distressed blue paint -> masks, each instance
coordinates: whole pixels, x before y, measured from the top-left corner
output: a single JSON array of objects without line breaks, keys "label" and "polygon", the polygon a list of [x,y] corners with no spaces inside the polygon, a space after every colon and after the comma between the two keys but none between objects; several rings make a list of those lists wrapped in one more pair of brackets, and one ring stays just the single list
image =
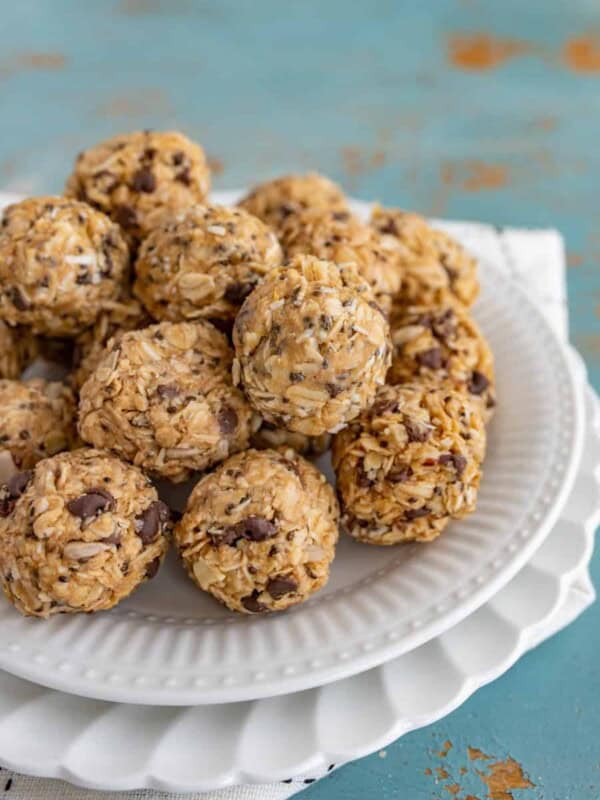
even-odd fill
[{"label": "distressed blue paint", "polygon": [[[600,319],[594,311],[600,299],[598,179],[600,175],[600,76],[575,75],[560,64],[559,53],[566,36],[599,26],[600,10],[591,0],[502,0],[433,0],[426,2],[311,0],[289,4],[273,1],[91,0],[21,0],[3,5],[0,21],[0,186],[35,191],[59,191],[76,150],[117,131],[142,127],[179,127],[200,140],[226,167],[216,184],[230,188],[283,171],[313,167],[331,175],[356,194],[457,218],[472,218],[501,224],[558,226],[566,236],[568,249],[583,256],[583,263],[569,272],[572,335],[583,349],[595,386],[600,387]],[[451,796],[423,770],[441,763],[430,754],[447,738],[455,744],[447,759],[455,772],[466,760],[467,743],[499,756],[509,753],[522,762],[538,789],[520,796],[583,800],[600,797],[599,695],[600,609],[593,609],[570,629],[542,647],[444,721],[388,748],[385,760],[376,755],[341,770],[306,792],[307,798],[399,798],[413,800]],[[448,67],[445,42],[448,32],[469,30],[521,38],[533,44],[536,51],[484,73],[470,73]],[[441,183],[444,164],[470,159],[507,166],[511,179],[506,187],[474,193]],[[65,69],[28,68],[31,53],[62,53]],[[368,169],[350,170],[342,148],[354,148],[353,152]],[[477,796],[484,794],[476,776],[458,781]],[[538,124],[545,116],[557,119],[551,131]]]}]

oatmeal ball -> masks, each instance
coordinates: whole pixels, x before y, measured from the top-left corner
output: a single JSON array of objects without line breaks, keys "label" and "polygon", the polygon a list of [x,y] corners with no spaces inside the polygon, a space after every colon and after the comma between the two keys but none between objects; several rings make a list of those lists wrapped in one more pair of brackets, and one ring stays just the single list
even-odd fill
[{"label": "oatmeal ball", "polygon": [[107,217],[84,203],[59,197],[34,197],[12,205],[5,209],[0,230],[0,318],[11,325],[23,324],[31,327],[33,332],[49,336],[73,336],[94,322],[103,304],[117,297],[127,276],[129,264],[128,248],[118,227]]},{"label": "oatmeal ball", "polygon": [[170,531],[168,508],[158,498],[155,488],[139,470],[105,453],[90,449],[81,449],[42,460],[33,470],[16,474],[0,491],[0,577],[5,595],[21,613],[46,618],[55,614],[99,611],[111,608],[157,572],[167,548],[167,536]]},{"label": "oatmeal ball", "polygon": [[390,545],[411,540],[428,541],[438,536],[451,518],[462,518],[475,510],[485,444],[485,432],[479,407],[463,394],[425,383],[401,386],[386,386],[379,391],[374,405],[333,439],[332,457],[342,508],[342,525],[352,537],[371,544]]},{"label": "oatmeal ball", "polygon": [[141,131],[116,136],[100,143],[80,154],[65,189],[66,195],[80,199],[105,212],[124,229],[129,241],[135,245],[154,228],[162,215],[177,214],[195,203],[204,201],[210,188],[210,172],[203,149],[179,132],[165,132]]},{"label": "oatmeal ball", "polygon": [[311,209],[347,211],[347,200],[341,188],[325,176],[312,172],[301,175],[286,175],[260,184],[253,188],[250,193],[241,200],[239,204],[244,209],[265,222],[278,233],[283,222],[289,215],[298,213],[304,209]]},{"label": "oatmeal ball", "polygon": [[231,376],[232,351],[225,336],[207,322],[200,321],[195,323],[163,323],[123,334],[120,340],[111,340],[98,366],[83,386],[80,393],[79,426],[81,437],[95,447],[109,450],[156,476],[179,482],[188,478],[194,471],[206,469],[247,446],[256,418],[240,390],[233,386]]},{"label": "oatmeal ball", "polygon": [[376,300],[386,313],[390,311],[393,297],[399,292],[402,284],[402,271],[395,248],[386,247],[388,240],[373,228],[357,219],[347,211],[336,211],[308,209],[299,213],[288,216],[280,228],[280,240],[288,258],[304,253],[341,265],[352,264],[358,273],[371,287]]},{"label": "oatmeal ball", "polygon": [[28,365],[34,361],[39,351],[39,342],[27,327],[12,327],[0,320],[0,378],[17,379]]},{"label": "oatmeal ball", "polygon": [[467,312],[457,307],[427,307],[403,309],[392,317],[391,324],[393,350],[392,363],[386,381],[391,384],[402,384],[417,381],[422,379],[437,383],[447,382],[456,390],[468,393],[472,399],[480,401],[485,421],[491,418],[496,402],[495,397],[493,356],[488,344],[475,322]]},{"label": "oatmeal ball", "polygon": [[352,268],[339,266],[310,256],[296,256],[287,266],[271,271],[246,300],[235,322],[234,335],[236,358],[234,365],[234,381],[242,384],[250,401],[266,420],[276,426],[310,436],[333,433],[370,404],[378,385],[383,384],[390,361],[389,328],[367,285]]},{"label": "oatmeal ball", "polygon": [[107,304],[104,310],[100,314],[93,326],[87,329],[76,338],[73,359],[73,371],[70,376],[70,381],[77,392],[99,364],[109,340],[114,337],[118,340],[128,331],[136,330],[149,326],[151,320],[139,301],[129,296],[124,296],[120,300]]},{"label": "oatmeal ball", "polygon": [[386,247],[396,251],[399,264],[403,272],[403,282],[401,292],[397,299],[398,305],[441,305],[451,303],[469,307],[474,303],[479,291],[476,262],[455,239],[443,232],[430,227],[424,218],[416,214],[400,210],[376,207],[372,213],[371,224],[382,235]]},{"label": "oatmeal ball", "polygon": [[134,291],[154,318],[175,321],[204,318],[221,322],[230,329],[243,301],[267,272],[281,264],[282,252],[276,236],[265,224],[242,209],[213,206],[196,205],[177,217],[166,221],[145,239],[136,262],[136,277]]},{"label": "oatmeal ball", "polygon": [[232,457],[198,483],[189,498],[186,511],[175,530],[175,542],[188,573],[198,586],[235,611],[250,613],[281,610],[304,601],[326,583],[338,536],[339,509],[333,489],[317,469],[291,449],[255,451],[249,450]]},{"label": "oatmeal ball", "polygon": [[39,460],[76,446],[77,438],[75,424],[76,406],[72,391],[61,382],[48,382],[42,379],[37,378],[22,382],[6,379],[0,380],[0,452],[9,453],[16,469],[31,469]]}]

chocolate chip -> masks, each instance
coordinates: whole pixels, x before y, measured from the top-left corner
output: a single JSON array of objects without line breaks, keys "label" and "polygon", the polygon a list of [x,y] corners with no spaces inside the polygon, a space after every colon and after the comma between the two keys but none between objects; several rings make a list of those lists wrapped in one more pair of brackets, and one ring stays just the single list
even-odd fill
[{"label": "chocolate chip", "polygon": [[406,430],[409,442],[424,442],[429,438],[430,432],[428,429],[420,426],[407,416],[404,416],[403,422]]},{"label": "chocolate chip", "polygon": [[136,517],[135,524],[135,529],[137,534],[144,544],[149,544],[155,541],[161,530],[162,525],[168,521],[170,517],[170,512],[168,506],[163,502],[159,500],[151,503],[140,516]]},{"label": "chocolate chip", "polygon": [[172,159],[172,163],[176,166],[178,166],[182,164],[184,159],[184,155],[182,151],[178,151],[173,154]]},{"label": "chocolate chip", "polygon": [[24,429],[19,432],[19,438],[22,440],[29,440],[30,438],[30,432]]},{"label": "chocolate chip", "polygon": [[320,326],[323,330],[328,331],[332,329],[333,323],[333,319],[330,315],[320,314]]},{"label": "chocolate chip", "polygon": [[293,383],[295,383],[303,381],[305,376],[302,372],[290,372],[289,375],[289,380]]},{"label": "chocolate chip", "polygon": [[224,293],[224,299],[233,305],[239,306],[252,291],[254,287],[254,284],[250,282],[237,282],[228,285]]},{"label": "chocolate chip", "polygon": [[157,386],[157,393],[161,399],[173,399],[179,395],[179,389],[176,385],[170,384],[162,384]]},{"label": "chocolate chip", "polygon": [[399,232],[397,227],[393,219],[389,219],[382,225],[378,225],[378,230],[382,233],[397,236]]},{"label": "chocolate chip", "polygon": [[443,454],[439,457],[438,462],[441,465],[452,465],[454,468],[458,476],[462,475],[467,464],[467,460],[462,454],[446,453],[448,454]]},{"label": "chocolate chip", "polygon": [[116,533],[110,536],[103,539],[102,540],[103,543],[109,544],[113,544],[117,546],[121,544],[121,538],[120,534]]},{"label": "chocolate chip", "polygon": [[131,185],[133,190],[137,192],[152,193],[156,187],[156,180],[151,170],[147,167],[142,167],[134,174]]},{"label": "chocolate chip", "polygon": [[226,528],[221,532],[208,532],[208,536],[213,546],[218,546],[222,545],[235,546],[238,540],[243,537],[235,524]]},{"label": "chocolate chip", "polygon": [[277,526],[272,522],[262,517],[252,515],[238,523],[236,527],[241,536],[251,541],[260,542],[275,536],[277,532]]},{"label": "chocolate chip", "polygon": [[180,182],[187,186],[191,185],[191,174],[189,166],[187,166],[175,175],[175,179]]},{"label": "chocolate chip", "polygon": [[218,413],[217,418],[221,434],[228,435],[236,431],[238,423],[238,416],[234,409],[228,406],[224,406]]},{"label": "chocolate chip", "polygon": [[478,371],[473,371],[468,386],[469,391],[473,394],[480,395],[489,387],[489,380],[485,375]]},{"label": "chocolate chip", "polygon": [[371,408],[371,414],[374,416],[378,416],[382,415],[386,413],[395,413],[398,409],[398,402],[395,400],[382,399],[373,404]]},{"label": "chocolate chip", "polygon": [[245,609],[253,613],[258,613],[262,612],[266,610],[266,606],[258,600],[259,591],[254,590],[252,594],[242,598],[241,602]]},{"label": "chocolate chip", "polygon": [[13,304],[19,311],[23,311],[27,310],[30,306],[29,300],[27,298],[19,287],[12,287],[10,291],[10,296]]},{"label": "chocolate chip", "polygon": [[70,513],[84,520],[93,517],[111,510],[115,507],[115,499],[110,493],[101,488],[94,488],[67,503],[67,508]]},{"label": "chocolate chip", "polygon": [[394,463],[391,469],[386,476],[387,480],[393,483],[399,483],[407,481],[412,475],[413,471],[410,465],[400,462],[398,463]]},{"label": "chocolate chip", "polygon": [[87,271],[82,273],[81,273],[76,277],[75,281],[77,285],[87,285],[91,284],[92,279]]},{"label": "chocolate chip", "polygon": [[338,395],[343,391],[343,387],[337,385],[333,383],[327,383],[325,387],[330,397],[334,398]]},{"label": "chocolate chip", "polygon": [[16,474],[11,477],[7,483],[7,488],[11,497],[12,498],[16,499],[22,495],[26,489],[32,477],[33,473],[30,469]]},{"label": "chocolate chip", "polygon": [[420,508],[406,510],[404,514],[404,518],[406,521],[410,521],[426,516],[430,513],[430,509],[424,506]]},{"label": "chocolate chip", "polygon": [[152,560],[147,566],[145,572],[145,578],[152,579],[156,575],[159,569],[161,562],[161,558],[158,556]]},{"label": "chocolate chip", "polygon": [[416,360],[419,365],[434,370],[442,369],[443,364],[443,358],[441,349],[438,347],[434,347],[418,353],[416,356]]},{"label": "chocolate chip", "polygon": [[116,222],[125,229],[135,228],[137,225],[137,215],[134,209],[127,205],[119,205],[114,209],[113,216]]},{"label": "chocolate chip", "polygon": [[291,577],[280,576],[270,579],[267,585],[266,590],[271,596],[275,600],[279,599],[285,595],[297,590],[298,586],[297,582]]},{"label": "chocolate chip", "polygon": [[346,221],[348,220],[350,216],[349,212],[345,211],[337,211],[332,213],[332,219],[336,220],[337,221]]}]

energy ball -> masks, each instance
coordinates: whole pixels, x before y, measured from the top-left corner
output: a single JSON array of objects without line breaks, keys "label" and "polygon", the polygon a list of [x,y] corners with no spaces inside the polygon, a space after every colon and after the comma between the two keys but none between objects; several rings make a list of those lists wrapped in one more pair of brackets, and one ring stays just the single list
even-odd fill
[{"label": "energy ball", "polygon": [[234,382],[242,385],[250,401],[266,420],[276,426],[311,436],[336,432],[371,402],[379,385],[384,383],[391,356],[388,323],[367,285],[352,268],[339,266],[310,256],[296,256],[285,267],[271,271],[245,301],[234,325],[234,342],[236,353],[234,365]]},{"label": "energy ball", "polygon": [[28,365],[34,361],[38,354],[39,348],[39,342],[29,329],[24,327],[12,327],[0,320],[0,378],[7,379],[17,379]]},{"label": "energy ball", "polygon": [[256,613],[282,610],[306,600],[326,583],[338,536],[339,507],[333,489],[317,469],[291,449],[283,450],[249,450],[232,457],[198,483],[189,498],[186,511],[175,530],[174,539],[187,571],[194,582],[232,610],[244,613]]},{"label": "energy ball", "polygon": [[152,316],[159,320],[183,321],[200,318],[218,321],[230,329],[244,299],[268,272],[282,263],[282,252],[276,236],[265,224],[242,209],[213,206],[196,205],[177,217],[166,221],[149,235],[142,244],[136,263],[136,278],[134,290]]},{"label": "energy ball", "polygon": [[374,404],[333,439],[332,460],[342,507],[342,523],[347,532],[357,540],[376,545],[389,545],[409,541],[429,541],[438,536],[452,518],[462,518],[474,511],[481,474],[481,464],[485,449],[485,431],[479,407],[463,394],[427,383],[401,386],[387,386],[381,389]]},{"label": "energy ball", "polygon": [[76,403],[71,389],[59,382],[48,382],[40,378],[23,381],[0,379],[0,452],[10,456],[14,467],[18,469],[30,469],[40,460],[74,447],[77,441],[75,421],[76,413]]},{"label": "energy ball", "polygon": [[316,436],[309,436],[274,426],[267,422],[263,422],[261,426],[251,438],[251,446],[257,449],[276,449],[282,447],[288,447],[305,456],[318,456],[330,450],[332,435],[327,433]]},{"label": "energy ball", "polygon": [[256,418],[241,391],[233,386],[231,377],[232,351],[225,336],[206,321],[192,323],[163,323],[123,334],[120,340],[111,339],[100,362],[80,391],[79,428],[82,439],[100,449],[107,449],[156,476],[180,483],[196,471],[206,469],[247,446]]},{"label": "energy ball", "polygon": [[445,306],[428,308],[424,307],[402,310],[390,321],[393,349],[392,363],[386,381],[391,384],[401,384],[426,380],[441,384],[445,382],[455,389],[469,394],[473,400],[481,401],[482,412],[486,421],[492,416],[495,405],[494,368],[493,356],[487,341],[470,315],[461,309]]},{"label": "energy ball", "polygon": [[56,614],[99,611],[111,608],[157,572],[167,549],[170,528],[168,508],[159,500],[155,488],[138,469],[104,453],[90,449],[81,449],[42,460],[33,470],[16,474],[0,491],[0,578],[6,598],[23,614],[46,618]]},{"label": "energy ball", "polygon": [[260,219],[279,233],[282,224],[289,215],[298,213],[307,208],[344,211],[348,209],[346,197],[340,187],[329,179],[317,173],[313,172],[301,175],[285,175],[257,185],[238,204],[247,211]]},{"label": "energy ball", "polygon": [[424,306],[458,304],[468,308],[474,303],[479,291],[476,260],[466,252],[458,242],[446,233],[432,228],[420,215],[399,210],[376,207],[372,213],[371,224],[383,237],[386,248],[396,251],[398,262],[403,272],[403,284],[396,304],[403,306]]},{"label": "energy ball", "polygon": [[65,194],[82,200],[103,211],[122,227],[131,243],[135,245],[154,228],[162,215],[176,214],[196,203],[204,201],[210,189],[210,172],[203,149],[179,132],[140,131],[115,136],[79,154],[73,172],[66,183]]},{"label": "energy ball", "polygon": [[81,202],[58,197],[34,197],[12,205],[5,209],[0,229],[0,318],[10,325],[26,324],[35,333],[53,337],[73,337],[94,322],[104,303],[116,299],[128,275],[129,251],[119,228],[105,215]]},{"label": "energy ball", "polygon": [[386,313],[390,312],[393,297],[400,291],[402,283],[402,272],[395,248],[386,248],[387,239],[379,234],[375,229],[357,219],[347,211],[336,211],[308,209],[287,217],[280,227],[280,240],[288,258],[304,253],[341,265],[352,264],[361,277],[370,285],[376,300]]},{"label": "energy ball", "polygon": [[119,300],[106,305],[106,309],[101,312],[93,326],[87,329],[76,338],[73,359],[73,371],[70,376],[71,385],[78,391],[87,379],[94,371],[101,360],[109,340],[114,337],[118,340],[128,331],[141,329],[148,326],[152,321],[138,300],[132,297],[125,296]]}]

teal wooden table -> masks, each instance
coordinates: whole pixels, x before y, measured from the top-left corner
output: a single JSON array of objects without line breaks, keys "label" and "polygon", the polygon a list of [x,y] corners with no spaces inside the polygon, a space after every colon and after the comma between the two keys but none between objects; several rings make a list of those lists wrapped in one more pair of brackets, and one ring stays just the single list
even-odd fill
[{"label": "teal wooden table", "polygon": [[[59,191],[76,151],[114,132],[145,127],[179,127],[204,144],[212,158],[217,187],[231,188],[284,171],[314,168],[333,176],[355,195],[447,217],[526,226],[558,226],[567,239],[571,336],[585,357],[596,389],[600,387],[600,206],[600,6],[592,0],[462,0],[378,1],[305,0],[298,2],[207,0],[21,0],[3,4],[0,20],[0,187],[26,192]],[[561,634],[523,659],[509,674],[483,690],[443,722],[407,736],[381,753],[348,766],[306,790],[306,800],[483,798],[488,790],[475,771],[483,762],[468,759],[469,746],[501,759],[512,756],[535,786],[514,790],[515,799],[597,800],[600,796],[600,605]],[[600,578],[600,554],[593,569]]]}]

